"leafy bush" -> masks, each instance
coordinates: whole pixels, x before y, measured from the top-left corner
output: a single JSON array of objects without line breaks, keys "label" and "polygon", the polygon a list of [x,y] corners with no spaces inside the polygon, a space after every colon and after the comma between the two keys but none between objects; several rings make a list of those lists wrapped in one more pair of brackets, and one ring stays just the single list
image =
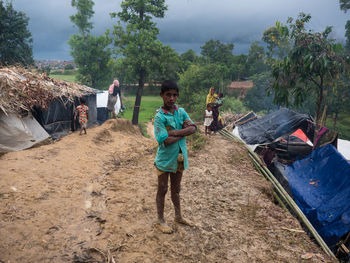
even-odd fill
[{"label": "leafy bush", "polygon": [[246,113],[247,111],[247,110],[243,104],[243,102],[238,99],[231,97],[225,97],[224,100],[223,104],[220,108],[220,111],[226,111],[231,110],[231,112],[236,113]]},{"label": "leafy bush", "polygon": [[178,102],[190,115],[193,120],[198,121],[203,120],[203,115],[206,105],[206,98],[210,87],[215,87],[217,88],[222,86],[224,87],[226,86],[222,79],[220,70],[222,69],[218,65],[214,64],[208,64],[200,66],[196,65],[192,65],[183,73],[179,75],[180,79],[178,83],[179,84],[180,94]]}]

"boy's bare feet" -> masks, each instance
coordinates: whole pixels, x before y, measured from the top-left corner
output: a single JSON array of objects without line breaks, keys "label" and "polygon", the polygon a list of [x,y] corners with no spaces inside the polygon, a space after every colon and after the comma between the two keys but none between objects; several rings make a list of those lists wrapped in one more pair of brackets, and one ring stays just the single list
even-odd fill
[{"label": "boy's bare feet", "polygon": [[169,234],[173,233],[173,229],[164,222],[157,222],[156,225],[157,228],[162,232],[166,234]]},{"label": "boy's bare feet", "polygon": [[195,226],[195,224],[189,220],[182,217],[175,217],[174,221],[175,219],[175,223],[176,222],[180,224],[186,225],[191,227]]}]

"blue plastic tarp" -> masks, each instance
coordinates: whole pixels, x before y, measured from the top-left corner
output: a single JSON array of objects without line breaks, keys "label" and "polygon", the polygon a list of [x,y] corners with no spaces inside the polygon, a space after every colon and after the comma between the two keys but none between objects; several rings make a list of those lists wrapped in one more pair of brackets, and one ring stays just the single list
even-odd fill
[{"label": "blue plastic tarp", "polygon": [[331,247],[335,245],[341,237],[350,231],[350,164],[337,150],[333,145],[329,144],[323,147],[315,149],[309,156],[286,167],[286,175],[295,201],[300,208],[326,243]]}]

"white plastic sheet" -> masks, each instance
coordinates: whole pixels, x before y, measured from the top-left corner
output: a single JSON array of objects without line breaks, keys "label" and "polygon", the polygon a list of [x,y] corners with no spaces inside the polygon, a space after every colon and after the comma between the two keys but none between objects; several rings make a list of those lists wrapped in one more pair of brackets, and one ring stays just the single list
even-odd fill
[{"label": "white plastic sheet", "polygon": [[29,148],[36,144],[40,143],[50,137],[50,136],[36,120],[36,119],[31,116],[21,118],[14,114],[6,115],[4,112],[0,111],[0,152],[5,152],[21,150]]},{"label": "white plastic sheet", "polygon": [[[107,107],[108,97],[108,91],[103,91],[105,92],[98,93],[96,94],[96,98],[97,108],[102,107]],[[117,95],[117,102],[115,106],[115,110],[116,114],[118,114],[121,106],[119,95]]]},{"label": "white plastic sheet", "polygon": [[337,143],[338,148],[337,146],[339,152],[348,160],[350,160],[350,141],[345,140],[341,139],[338,139],[338,145]]}]

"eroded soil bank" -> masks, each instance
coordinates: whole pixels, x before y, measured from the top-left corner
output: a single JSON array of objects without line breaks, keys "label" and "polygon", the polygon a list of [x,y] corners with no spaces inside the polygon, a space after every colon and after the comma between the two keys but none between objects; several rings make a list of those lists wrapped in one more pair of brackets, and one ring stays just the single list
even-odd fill
[{"label": "eroded soil bank", "polygon": [[173,209],[169,196],[166,200],[165,214],[169,223],[176,231],[170,235],[162,234],[153,226],[156,218],[155,197],[157,182],[153,164],[156,146],[155,140],[143,137],[138,130],[123,120],[110,120],[103,125],[89,129],[87,135],[80,136],[75,132],[54,143],[23,151],[10,153],[0,156],[0,262],[114,262],[191,262],[301,262],[307,256],[310,262],[332,262],[302,229],[298,221],[274,203],[269,183],[255,171],[243,147],[228,140],[220,135],[212,136],[204,148],[190,154],[190,168],[185,171],[182,184],[182,200],[183,214],[197,224],[194,228],[173,224]]}]

